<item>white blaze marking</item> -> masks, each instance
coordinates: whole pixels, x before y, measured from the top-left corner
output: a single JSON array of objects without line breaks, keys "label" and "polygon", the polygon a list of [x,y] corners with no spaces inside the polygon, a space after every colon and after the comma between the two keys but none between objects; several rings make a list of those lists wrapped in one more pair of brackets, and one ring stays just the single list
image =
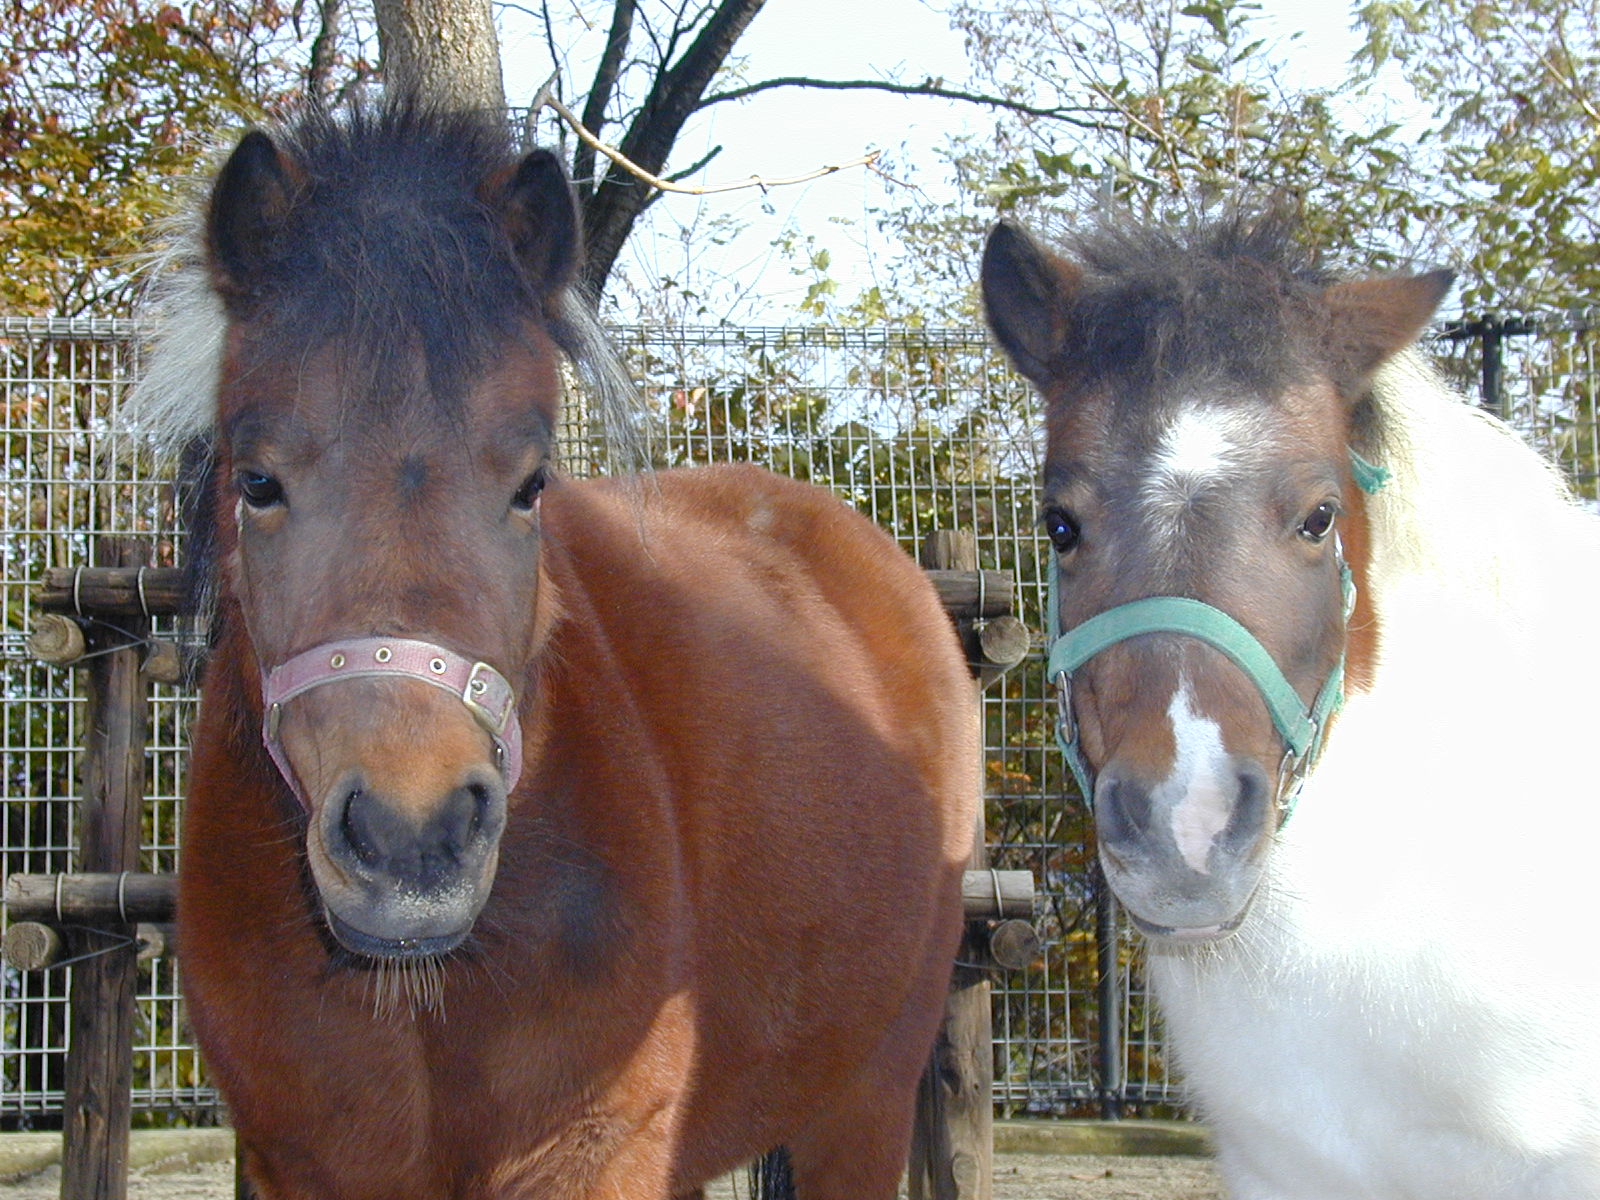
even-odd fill
[{"label": "white blaze marking", "polygon": [[1224,471],[1237,447],[1226,413],[1219,409],[1191,405],[1183,409],[1165,432],[1155,460],[1156,477],[1177,481],[1183,479],[1201,480],[1212,477]]},{"label": "white blaze marking", "polygon": [[1168,707],[1175,745],[1175,756],[1171,775],[1155,790],[1160,798],[1177,797],[1171,808],[1171,830],[1178,849],[1185,862],[1199,874],[1209,874],[1208,855],[1217,835],[1225,829],[1233,808],[1234,792],[1229,757],[1223,746],[1220,725],[1194,710],[1187,678],[1183,678]]},{"label": "white blaze marking", "polygon": [[1225,482],[1243,466],[1246,449],[1258,435],[1257,422],[1249,412],[1193,402],[1181,409],[1165,431],[1151,461],[1141,496],[1148,512],[1158,523],[1157,537],[1175,537],[1174,523],[1179,521],[1191,502],[1205,489]]}]

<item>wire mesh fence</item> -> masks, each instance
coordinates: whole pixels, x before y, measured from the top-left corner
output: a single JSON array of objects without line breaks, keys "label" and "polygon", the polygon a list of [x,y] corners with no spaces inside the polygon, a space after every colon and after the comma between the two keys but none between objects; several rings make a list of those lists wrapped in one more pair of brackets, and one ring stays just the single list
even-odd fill
[{"label": "wire mesh fence", "polygon": [[[1043,627],[1045,547],[1034,526],[1041,425],[1030,392],[975,330],[620,329],[614,333],[649,405],[649,454],[660,468],[721,461],[751,461],[826,486],[889,530],[911,552],[935,528],[974,529],[981,566],[1013,573],[1021,619],[1035,632]],[[72,871],[83,699],[76,672],[34,663],[25,652],[30,591],[48,567],[87,565],[97,534],[134,534],[151,540],[158,565],[179,563],[183,550],[168,475],[119,430],[117,413],[138,364],[132,328],[125,322],[0,319],[0,450],[6,467],[0,493],[0,815],[3,873]],[[984,705],[986,811],[995,866],[1031,870],[1039,887],[1044,950],[1031,969],[997,976],[995,989],[996,1101],[1008,1113],[1062,1114],[1092,1111],[1109,1077],[1118,1099],[1136,1104],[1181,1104],[1182,1092],[1169,1074],[1132,939],[1117,937],[1113,997],[1120,1018],[1112,1071],[1100,1072],[1094,872],[1086,816],[1052,742],[1053,706],[1036,652],[986,691]],[[1501,400],[1507,415],[1560,461],[1585,495],[1594,498],[1600,450],[1595,423],[1596,362],[1588,324],[1566,319],[1542,323],[1538,334],[1502,341]],[[24,974],[7,967],[0,979],[0,1125],[48,1123],[61,1108],[66,1030],[66,971]],[[186,1028],[175,960],[152,959],[140,979],[134,1106],[151,1119],[211,1119],[217,1106]],[[176,870],[186,734],[196,700],[189,692],[157,685],[153,697],[142,868]],[[563,431],[563,467],[580,476],[611,470],[611,455],[575,393]],[[1474,338],[1440,341],[1446,368],[1474,390],[1482,368]]]},{"label": "wire mesh fence", "polygon": [[[0,318],[0,447],[5,469],[0,495],[0,820],[4,823],[0,868],[7,877],[16,872],[51,873],[75,869],[76,815],[85,704],[78,673],[37,663],[26,654],[30,591],[48,567],[88,564],[98,535],[135,534],[151,538],[159,564],[175,563],[179,541],[167,478],[120,433],[114,420],[137,366],[132,327],[127,321]],[[24,973],[4,969],[0,1030],[0,1121],[22,1125],[57,1111],[63,1101],[68,971]],[[215,1105],[183,1022],[175,962],[156,959],[142,978],[136,1022],[135,1102],[143,1110],[183,1111]],[[159,685],[152,690],[142,870],[175,870],[187,732],[194,696]]]}]

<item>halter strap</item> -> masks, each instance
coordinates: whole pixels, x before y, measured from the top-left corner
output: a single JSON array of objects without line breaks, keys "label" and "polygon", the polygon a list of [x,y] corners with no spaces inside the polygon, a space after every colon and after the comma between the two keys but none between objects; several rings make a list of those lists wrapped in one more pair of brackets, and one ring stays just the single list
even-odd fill
[{"label": "halter strap", "polygon": [[1071,629],[1051,646],[1048,670],[1051,677],[1071,673],[1105,649],[1127,639],[1150,633],[1172,633],[1196,638],[1221,652],[1251,679],[1260,694],[1280,736],[1296,755],[1306,754],[1318,733],[1316,720],[1269,653],[1245,627],[1223,611],[1196,600],[1174,596],[1156,596],[1133,601],[1103,612]]},{"label": "halter strap", "polygon": [[508,792],[515,787],[522,768],[522,730],[515,714],[515,692],[505,676],[486,663],[469,659],[436,644],[403,638],[362,638],[325,643],[294,656],[269,671],[263,683],[264,708],[263,741],[276,766],[304,807],[310,805],[284,753],[278,733],[283,704],[314,688],[350,679],[400,676],[431,684],[457,696],[493,741]]},{"label": "halter strap", "polygon": [[[1342,653],[1308,707],[1268,651],[1244,625],[1222,610],[1189,597],[1149,596],[1108,609],[1063,632],[1059,627],[1058,570],[1050,571],[1048,612],[1049,644],[1047,675],[1058,687],[1057,739],[1087,805],[1093,807],[1093,773],[1081,749],[1072,699],[1072,674],[1090,659],[1119,642],[1147,634],[1166,633],[1196,638],[1218,650],[1246,675],[1255,686],[1286,749],[1279,775],[1280,824],[1289,818],[1305,778],[1320,755],[1330,717],[1343,705],[1345,660]],[[1349,453],[1353,481],[1363,492],[1376,493],[1388,483],[1389,471],[1366,460],[1352,449]],[[1354,609],[1356,592],[1353,576],[1336,541],[1345,625]]]}]

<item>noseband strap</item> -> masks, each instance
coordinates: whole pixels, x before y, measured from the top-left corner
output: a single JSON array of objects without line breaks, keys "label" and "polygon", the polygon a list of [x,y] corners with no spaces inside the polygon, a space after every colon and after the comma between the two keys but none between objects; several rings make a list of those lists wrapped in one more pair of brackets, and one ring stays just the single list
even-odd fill
[{"label": "noseband strap", "polygon": [[1319,732],[1314,705],[1309,711],[1270,654],[1243,625],[1223,611],[1196,600],[1170,595],[1135,600],[1098,614],[1065,633],[1051,648],[1048,668],[1052,679],[1063,672],[1070,674],[1109,646],[1146,633],[1169,633],[1187,636],[1204,642],[1221,652],[1253,681],[1282,740],[1299,757],[1309,752]]},{"label": "noseband strap", "polygon": [[[1218,650],[1253,682],[1287,750],[1280,766],[1277,795],[1281,820],[1287,820],[1306,774],[1320,754],[1328,720],[1343,702],[1344,658],[1342,654],[1308,707],[1264,646],[1236,619],[1208,604],[1185,597],[1157,596],[1133,601],[1102,612],[1052,640],[1047,676],[1057,684],[1060,709],[1056,735],[1087,804],[1093,804],[1093,775],[1081,750],[1072,702],[1072,673],[1111,645],[1146,634],[1175,634],[1200,640]],[[1354,585],[1350,570],[1340,559],[1345,621],[1353,607]]]},{"label": "noseband strap", "polygon": [[[1072,695],[1072,674],[1100,652],[1125,640],[1147,634],[1175,634],[1200,640],[1222,653],[1253,682],[1285,747],[1277,788],[1281,824],[1288,819],[1307,775],[1321,753],[1329,719],[1343,703],[1345,663],[1342,653],[1308,707],[1268,651],[1248,629],[1229,614],[1195,599],[1172,596],[1145,597],[1105,610],[1063,633],[1059,628],[1058,571],[1050,571],[1048,676],[1058,688],[1057,739],[1087,805],[1093,806],[1093,773],[1082,751]],[[1363,492],[1374,493],[1386,484],[1389,472],[1349,451],[1353,481]],[[1344,620],[1347,625],[1355,604],[1355,587],[1351,571],[1337,550]]]},{"label": "noseband strap", "polygon": [[436,644],[401,638],[364,638],[326,643],[296,655],[268,672],[263,685],[264,710],[263,741],[275,764],[304,806],[309,803],[284,753],[278,733],[283,704],[312,689],[345,680],[399,676],[424,682],[455,694],[492,739],[508,791],[515,787],[522,767],[522,729],[516,716],[515,690],[501,673],[482,661],[471,660]]}]

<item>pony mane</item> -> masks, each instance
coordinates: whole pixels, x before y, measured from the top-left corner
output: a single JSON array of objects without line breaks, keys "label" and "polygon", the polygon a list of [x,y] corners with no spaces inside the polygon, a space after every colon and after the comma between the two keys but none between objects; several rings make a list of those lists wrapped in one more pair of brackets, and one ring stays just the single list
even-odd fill
[{"label": "pony mane", "polygon": [[[600,324],[590,298],[568,285],[550,305],[541,304],[475,194],[480,184],[513,163],[521,151],[505,123],[485,114],[438,111],[400,96],[352,104],[338,113],[315,109],[266,131],[304,174],[303,195],[261,281],[263,313],[275,343],[302,350],[339,335],[359,347],[366,361],[381,369],[400,338],[422,347],[430,375],[447,383],[482,364],[531,315],[541,316],[550,335],[574,365],[619,461],[632,468],[646,461],[637,389]],[[142,375],[132,390],[121,420],[132,432],[170,455],[213,427],[227,316],[208,267],[205,239],[210,186],[196,187],[164,230],[167,248],[155,257],[142,314],[146,329]]]},{"label": "pony mane", "polygon": [[1509,621],[1522,625],[1555,597],[1546,594],[1555,570],[1600,571],[1600,522],[1578,502],[1561,472],[1511,428],[1452,389],[1414,348],[1395,357],[1378,372],[1371,393],[1372,423],[1369,452],[1391,472],[1391,481],[1369,502],[1382,585],[1402,575],[1475,579],[1484,601],[1495,604]]},{"label": "pony mane", "polygon": [[1142,407],[1171,389],[1174,378],[1232,379],[1264,394],[1276,394],[1295,379],[1318,330],[1308,319],[1318,291],[1332,281],[1298,239],[1296,224],[1278,212],[1256,217],[1237,210],[1219,218],[1180,226],[1136,223],[1114,214],[1073,230],[1060,239],[1069,259],[1083,269],[1081,285],[1073,298],[1073,322],[1066,354],[1076,362],[1093,364],[1091,383],[1113,383],[1112,393]]}]

